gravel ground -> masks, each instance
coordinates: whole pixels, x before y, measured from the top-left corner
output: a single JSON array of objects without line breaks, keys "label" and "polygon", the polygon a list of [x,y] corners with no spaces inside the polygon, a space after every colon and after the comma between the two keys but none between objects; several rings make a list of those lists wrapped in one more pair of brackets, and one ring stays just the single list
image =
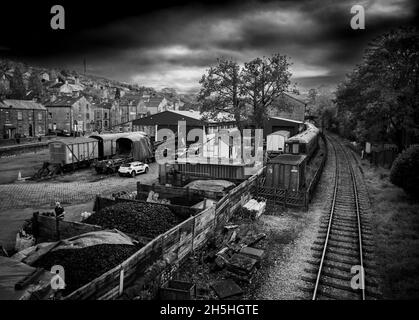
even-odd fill
[{"label": "gravel ground", "polygon": [[[278,300],[308,299],[311,296],[301,288],[310,288],[310,285],[300,279],[305,274],[304,269],[310,266],[305,262],[311,258],[311,247],[317,236],[319,221],[322,214],[328,208],[330,195],[332,194],[334,174],[333,168],[335,159],[329,154],[327,162],[317,188],[316,192],[307,212],[303,211],[294,211],[284,212],[277,216],[272,216],[268,214],[278,214],[280,209],[271,208],[272,210],[262,217],[266,230],[270,233],[274,240],[268,247],[268,255],[267,268],[262,268],[258,278],[260,285],[253,290],[247,297],[253,299]],[[288,238],[283,236],[288,234]]]},{"label": "gravel ground", "polygon": [[[262,261],[261,267],[250,284],[239,283],[244,292],[242,299],[280,300],[289,299],[306,299],[310,297],[300,287],[311,287],[300,278],[304,275],[304,268],[308,267],[306,262],[311,256],[310,249],[317,236],[319,221],[323,211],[329,205],[325,199],[329,199],[332,192],[334,175],[334,158],[329,156],[322,176],[315,195],[308,211],[291,209],[285,209],[280,206],[267,208],[265,214],[260,217],[258,221],[249,224],[244,221],[230,221],[234,224],[239,224],[241,228],[251,228],[256,233],[264,233],[268,236],[253,247],[265,250],[265,257]],[[191,257],[179,270],[177,278],[196,283],[198,288],[203,288],[207,293],[207,300],[216,298],[210,289],[210,283],[229,277],[225,270],[215,272],[211,272],[208,263],[201,263],[199,252],[195,257]]]}]

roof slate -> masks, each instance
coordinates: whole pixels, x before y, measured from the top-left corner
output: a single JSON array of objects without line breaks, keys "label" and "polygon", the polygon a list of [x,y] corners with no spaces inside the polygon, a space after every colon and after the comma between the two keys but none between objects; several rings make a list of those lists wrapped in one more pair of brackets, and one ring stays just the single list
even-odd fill
[{"label": "roof slate", "polygon": [[30,100],[22,100],[6,99],[8,100],[3,100],[3,104],[5,108],[19,109],[36,110],[46,110],[46,108],[42,105],[34,101]]}]

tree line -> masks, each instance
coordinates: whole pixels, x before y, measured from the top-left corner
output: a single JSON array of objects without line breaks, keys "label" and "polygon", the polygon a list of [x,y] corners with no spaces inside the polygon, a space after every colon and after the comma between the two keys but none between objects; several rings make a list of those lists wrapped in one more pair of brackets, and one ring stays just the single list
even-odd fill
[{"label": "tree line", "polygon": [[[27,87],[24,82],[23,73],[24,67],[18,64],[12,64],[6,61],[0,61],[0,99],[26,99],[28,92],[31,92],[31,96],[38,98],[42,97],[45,93],[41,80],[37,72],[32,72],[28,80]],[[10,69],[13,69],[13,74],[7,78],[10,81],[6,81],[2,77],[7,77],[6,74]]]},{"label": "tree line", "polygon": [[336,116],[340,133],[349,138],[360,141],[382,142],[393,143],[402,151],[419,137],[419,110],[418,106],[419,100],[419,34],[417,28],[400,28],[380,36],[371,42],[364,54],[362,62],[348,75],[346,80],[339,85],[335,94]]}]

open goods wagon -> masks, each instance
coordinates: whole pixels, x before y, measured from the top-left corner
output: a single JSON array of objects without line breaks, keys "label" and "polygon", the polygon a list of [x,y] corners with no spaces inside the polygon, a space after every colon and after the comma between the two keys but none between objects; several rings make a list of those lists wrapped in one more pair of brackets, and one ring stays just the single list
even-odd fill
[{"label": "open goods wagon", "polygon": [[318,147],[319,129],[310,123],[306,123],[306,130],[296,135],[289,138],[285,143],[285,153],[289,154],[300,155],[306,155],[309,160],[317,149]]}]

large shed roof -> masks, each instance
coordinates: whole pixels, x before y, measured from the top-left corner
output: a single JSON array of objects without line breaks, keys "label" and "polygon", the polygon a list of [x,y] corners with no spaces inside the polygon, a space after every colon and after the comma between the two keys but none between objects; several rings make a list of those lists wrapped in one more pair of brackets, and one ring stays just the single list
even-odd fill
[{"label": "large shed roof", "polygon": [[34,101],[30,100],[22,100],[6,99],[8,100],[3,100],[3,104],[6,108],[17,109],[37,110],[41,110],[46,111],[46,108],[42,105]]}]

